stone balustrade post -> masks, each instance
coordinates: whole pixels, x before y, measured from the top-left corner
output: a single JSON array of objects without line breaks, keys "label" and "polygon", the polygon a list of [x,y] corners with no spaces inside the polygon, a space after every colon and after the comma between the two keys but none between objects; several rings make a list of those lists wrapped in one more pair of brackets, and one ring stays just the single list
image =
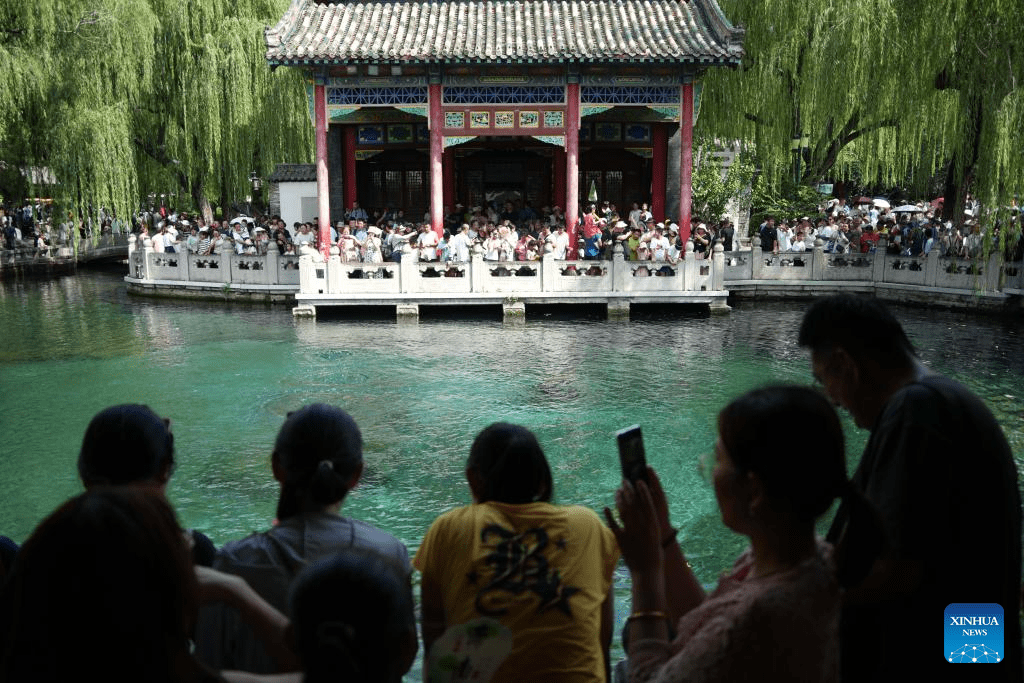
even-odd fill
[{"label": "stone balustrade post", "polygon": [[940,251],[936,243],[929,255],[925,257],[925,286],[933,287],[937,286],[940,261]]},{"label": "stone balustrade post", "polygon": [[483,292],[486,288],[487,267],[483,258],[484,253],[481,245],[475,242],[471,247],[470,251],[469,272],[471,292]]},{"label": "stone balustrade post", "polygon": [[750,279],[754,280],[761,279],[764,265],[763,255],[760,237],[756,234],[751,241],[751,264]]},{"label": "stone balustrade post", "polygon": [[408,241],[403,241],[401,248],[401,259],[399,264],[400,290],[403,293],[410,293],[418,289],[419,278],[418,265],[418,253],[413,249]]},{"label": "stone balustrade post", "polygon": [[872,279],[875,284],[885,282],[885,265],[887,249],[887,242],[884,238],[880,238],[876,244],[875,252],[871,255],[873,259],[872,268]]},{"label": "stone balustrade post", "polygon": [[826,262],[827,258],[824,251],[824,241],[820,238],[816,238],[813,245],[811,264],[811,279],[814,281],[820,281],[824,279],[824,275],[826,268]]},{"label": "stone balustrade post", "polygon": [[720,241],[716,241],[712,250],[712,284],[711,289],[714,291],[724,291],[724,279],[725,263],[724,248]]},{"label": "stone balustrade post", "polygon": [[179,256],[178,263],[178,267],[179,279],[187,282],[191,280],[191,265],[190,260],[193,255],[188,249],[187,244],[183,242],[179,243],[181,250],[176,254]]},{"label": "stone balustrade post", "polygon": [[151,238],[146,237],[143,243],[143,278],[148,281],[153,281],[151,261],[154,251]]},{"label": "stone balustrade post", "polygon": [[613,248],[612,269],[612,284],[613,291],[620,292],[627,291],[627,287],[630,270],[625,260],[624,250],[621,242],[616,242]]},{"label": "stone balustrade post", "polygon": [[347,269],[343,269],[342,263],[340,257],[340,250],[336,245],[332,245],[329,250],[329,256],[326,263],[326,292],[330,294],[338,294],[344,291],[345,287],[349,282]]},{"label": "stone balustrade post", "polygon": [[557,283],[557,279],[560,275],[560,265],[555,261],[553,251],[545,248],[541,261],[541,292],[551,292],[556,291]]},{"label": "stone balustrade post", "polygon": [[280,283],[280,250],[275,240],[269,240],[265,258],[265,266],[267,273],[267,283],[276,285]]},{"label": "stone balustrade post", "polygon": [[232,257],[234,254],[234,246],[226,242],[220,249],[218,254],[220,262],[219,267],[223,282],[226,284],[233,282],[232,265]]},{"label": "stone balustrade post", "polygon": [[696,290],[696,278],[698,265],[694,249],[694,245],[692,241],[687,241],[685,247],[685,253],[683,261],[684,265],[683,272],[683,281],[682,286],[683,290],[688,292]]},{"label": "stone balustrade post", "polygon": [[1000,290],[1000,276],[1002,268],[1003,259],[1003,255],[1000,249],[997,247],[992,249],[987,260],[985,283],[986,290],[990,292],[995,292]]},{"label": "stone balustrade post", "polygon": [[324,293],[317,281],[316,271],[319,264],[315,263],[313,254],[318,252],[303,244],[300,248],[299,264],[300,286],[300,292],[304,294],[311,294]]}]

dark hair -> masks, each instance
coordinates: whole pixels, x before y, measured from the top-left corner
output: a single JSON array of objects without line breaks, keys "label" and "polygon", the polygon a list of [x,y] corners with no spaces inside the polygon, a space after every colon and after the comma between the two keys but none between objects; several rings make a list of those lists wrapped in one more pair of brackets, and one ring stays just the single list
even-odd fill
[{"label": "dark hair", "polygon": [[[797,520],[812,522],[827,511],[835,498],[841,498],[844,507],[855,521],[852,534],[839,545],[836,555],[839,582],[846,588],[862,581],[885,545],[883,528],[876,511],[846,477],[844,435],[836,410],[823,394],[810,388],[792,385],[776,385],[753,390],[732,401],[718,415],[718,430],[722,443],[739,472],[755,472],[774,503],[787,506]],[[800,438],[796,440],[765,439],[763,434],[792,419],[794,413],[801,418]]]},{"label": "dark hair", "polygon": [[[719,437],[738,471],[755,473],[763,483],[767,495],[788,507],[799,521],[812,521],[825,512],[835,498],[843,495],[848,485],[845,467],[845,448],[843,431],[835,410],[823,394],[807,387],[778,385],[755,389],[733,400],[718,415]],[[765,439],[764,434],[781,424],[791,421],[796,414],[801,418],[800,439]]]},{"label": "dark hair", "polygon": [[342,552],[316,561],[304,569],[294,581],[290,598],[290,610],[296,646],[307,683],[342,680],[363,683],[400,680],[412,663],[413,646],[408,653],[401,650],[403,643],[414,643],[416,629],[413,607],[408,587],[394,567],[379,555],[362,552]]},{"label": "dark hair", "polygon": [[551,471],[542,449],[534,434],[523,426],[506,423],[494,423],[480,432],[473,442],[466,468],[477,471],[481,475],[482,490],[477,492],[480,502],[492,501],[517,504],[538,501],[550,502],[553,492]]},{"label": "dark hair", "polygon": [[173,437],[165,421],[147,406],[138,404],[123,404],[106,408],[93,418],[86,429],[78,460],[79,476],[87,487],[98,485],[118,485],[158,479],[174,465]]},{"label": "dark hair", "polygon": [[813,351],[830,351],[838,347],[842,348],[859,361],[871,359],[886,369],[902,369],[912,366],[917,354],[899,322],[880,300],[870,296],[841,294],[818,299],[806,311],[799,330],[798,341],[800,346],[809,348]]},{"label": "dark hair", "polygon": [[127,487],[99,487],[69,500],[42,522],[20,549],[0,598],[0,613],[6,615],[0,635],[0,680],[67,680],[83,678],[110,681],[179,681],[194,678],[199,667],[188,654],[188,643],[198,607],[198,586],[187,548],[173,511],[160,496]]},{"label": "dark hair", "polygon": [[285,474],[277,509],[277,519],[282,520],[298,514],[316,511],[343,500],[348,491],[349,480],[362,463],[362,437],[359,429],[352,417],[338,407],[318,403],[306,406],[288,415],[278,434],[274,449],[274,458]]}]

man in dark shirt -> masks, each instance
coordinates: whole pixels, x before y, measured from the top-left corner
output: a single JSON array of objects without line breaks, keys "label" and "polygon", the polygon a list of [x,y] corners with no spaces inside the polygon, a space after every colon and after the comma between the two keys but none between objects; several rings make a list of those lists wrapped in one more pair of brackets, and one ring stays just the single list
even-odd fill
[{"label": "man in dark shirt", "polygon": [[[852,482],[877,510],[888,545],[874,562],[863,582],[847,591],[844,601],[841,648],[844,681],[963,680],[1022,680],[1020,612],[1021,568],[1021,505],[1012,453],[1002,430],[984,403],[960,384],[929,371],[919,360],[897,319],[875,298],[840,295],[817,300],[806,313],[799,332],[799,344],[810,349],[813,373],[833,401],[850,412],[858,426],[872,432]],[[939,657],[944,644],[939,628],[946,606],[953,603],[996,603],[1003,608],[1004,645],[1000,663],[971,668],[969,673]],[[863,560],[863,554],[845,544],[858,534],[844,506],[840,508],[827,538],[838,545],[841,556]]]},{"label": "man in dark shirt", "polygon": [[727,218],[722,218],[718,232],[718,236],[723,245],[723,250],[727,252],[734,250],[734,241],[735,229],[731,221]]}]

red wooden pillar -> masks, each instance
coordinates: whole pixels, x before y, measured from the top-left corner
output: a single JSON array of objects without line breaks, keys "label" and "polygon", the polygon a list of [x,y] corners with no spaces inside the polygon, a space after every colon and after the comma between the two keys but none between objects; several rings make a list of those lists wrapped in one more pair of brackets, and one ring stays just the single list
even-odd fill
[{"label": "red wooden pillar", "polygon": [[437,234],[439,240],[443,233],[443,143],[442,131],[443,121],[440,78],[436,78],[437,82],[430,82],[429,87],[429,113],[428,122],[430,133],[430,215],[431,229]]},{"label": "red wooden pillar", "polygon": [[356,165],[356,125],[345,125],[343,133],[343,194],[344,210],[350,209],[357,200]]},{"label": "red wooden pillar", "polygon": [[652,163],[651,200],[651,212],[655,220],[660,222],[665,220],[665,215],[667,180],[667,151],[668,144],[666,124],[653,123],[652,128],[652,144],[653,150]]},{"label": "red wooden pillar", "polygon": [[680,236],[684,243],[689,240],[691,232],[692,174],[693,111],[694,107],[693,94],[693,82],[686,82],[681,87],[680,136],[680,212],[679,220]]},{"label": "red wooden pillar", "polygon": [[577,229],[579,202],[579,136],[580,114],[580,88],[577,76],[570,75],[566,87],[566,103],[565,130],[566,152],[565,178],[566,186],[565,212],[570,249],[566,259],[578,260]]},{"label": "red wooden pillar", "polygon": [[554,150],[553,161],[553,181],[554,189],[552,197],[552,204],[560,206],[565,202],[566,196],[566,153],[564,147],[559,147]]},{"label": "red wooden pillar", "polygon": [[454,151],[451,147],[443,150],[442,156],[443,176],[443,205],[453,211],[456,198],[455,178],[454,169]]},{"label": "red wooden pillar", "polygon": [[316,154],[316,166],[318,209],[318,246],[324,257],[328,257],[331,244],[330,235],[330,212],[329,183],[327,153],[327,120],[325,86],[317,83],[314,87],[314,103]]}]

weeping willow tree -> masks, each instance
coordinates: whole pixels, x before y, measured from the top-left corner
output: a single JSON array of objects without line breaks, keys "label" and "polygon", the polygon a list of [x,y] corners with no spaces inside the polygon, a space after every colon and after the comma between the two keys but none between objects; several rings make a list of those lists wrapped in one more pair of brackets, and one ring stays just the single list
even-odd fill
[{"label": "weeping willow tree", "polygon": [[53,191],[60,203],[82,215],[92,215],[102,206],[127,216],[150,191],[190,197],[192,206],[209,211],[210,199],[224,204],[247,193],[249,172],[266,175],[278,161],[308,161],[312,150],[312,131],[301,77],[291,69],[271,73],[264,59],[263,28],[278,21],[288,0],[9,0],[0,8],[0,89],[8,95],[0,100],[0,158],[12,164],[50,167],[59,182]]},{"label": "weeping willow tree", "polygon": [[1019,2],[1008,0],[850,0],[842,4],[827,0],[719,0],[729,19],[747,27],[744,64],[737,71],[714,70],[706,76],[702,117],[714,136],[752,141],[759,167],[769,178],[805,184],[846,177],[854,166],[867,182],[902,185],[908,177],[922,191],[929,177],[945,171],[946,212],[961,211],[966,193],[971,190],[988,206],[1002,206],[1024,188],[1021,142],[1024,132],[1020,87],[1024,76],[1024,39],[1019,29]]}]

